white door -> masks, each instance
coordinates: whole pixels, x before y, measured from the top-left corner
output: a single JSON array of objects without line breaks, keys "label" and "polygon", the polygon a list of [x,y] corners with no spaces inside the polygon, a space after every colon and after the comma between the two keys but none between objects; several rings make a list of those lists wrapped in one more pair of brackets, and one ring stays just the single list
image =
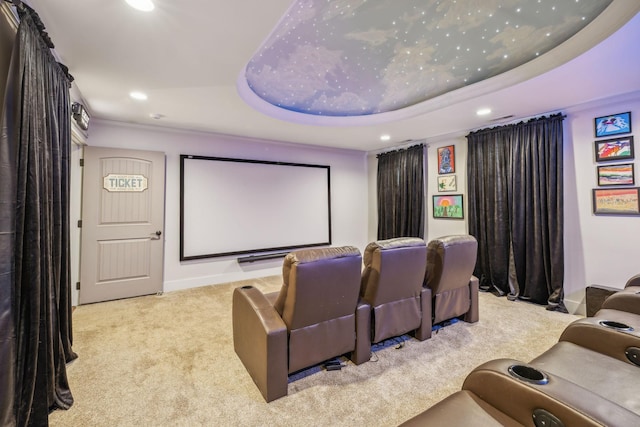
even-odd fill
[{"label": "white door", "polygon": [[83,304],[162,292],[164,243],[163,227],[164,223],[165,154],[161,152],[130,150],[85,146],[83,175],[82,230],[79,304]]}]

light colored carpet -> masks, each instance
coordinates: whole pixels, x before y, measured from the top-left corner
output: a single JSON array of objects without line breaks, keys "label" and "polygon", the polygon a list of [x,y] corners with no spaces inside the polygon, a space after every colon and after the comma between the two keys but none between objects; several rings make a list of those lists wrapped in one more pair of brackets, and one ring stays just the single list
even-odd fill
[{"label": "light colored carpet", "polygon": [[341,371],[312,370],[289,384],[288,396],[267,404],[233,351],[231,320],[231,298],[234,287],[251,284],[266,292],[280,289],[280,277],[275,277],[197,288],[155,296],[149,296],[82,306],[74,311],[74,350],[80,357],[68,366],[68,376],[75,403],[68,411],[54,411],[49,418],[53,426],[396,426],[461,388],[464,378],[475,367],[486,361],[498,358],[511,358],[527,362],[553,345],[564,328],[579,316],[546,311],[543,307],[523,302],[511,302],[487,293],[480,293],[480,321],[475,324],[459,322],[441,329],[429,340],[422,342],[409,338],[401,349],[394,345],[380,346],[371,361],[356,367],[349,361]]}]

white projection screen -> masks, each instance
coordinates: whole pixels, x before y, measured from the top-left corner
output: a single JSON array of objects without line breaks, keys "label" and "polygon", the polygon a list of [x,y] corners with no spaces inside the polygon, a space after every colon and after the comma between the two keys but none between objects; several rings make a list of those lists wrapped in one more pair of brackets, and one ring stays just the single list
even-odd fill
[{"label": "white projection screen", "polygon": [[286,251],[299,248],[331,244],[330,170],[330,166],[186,155],[181,155],[180,261],[216,257],[277,251]]}]

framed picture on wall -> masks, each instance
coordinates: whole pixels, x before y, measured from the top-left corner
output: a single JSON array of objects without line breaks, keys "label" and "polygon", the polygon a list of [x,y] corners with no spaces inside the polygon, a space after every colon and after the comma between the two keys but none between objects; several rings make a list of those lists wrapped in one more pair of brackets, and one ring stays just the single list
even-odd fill
[{"label": "framed picture on wall", "polygon": [[594,119],[595,137],[601,137],[630,133],[631,133],[631,112],[627,112],[623,113],[619,113],[611,115],[597,117]]},{"label": "framed picture on wall", "polygon": [[608,189],[593,189],[593,210],[595,215],[640,215],[640,188],[636,187],[630,188]]},{"label": "framed picture on wall", "polygon": [[455,148],[454,144],[449,146],[441,147],[437,149],[438,161],[438,174],[450,174],[455,172]]},{"label": "framed picture on wall", "polygon": [[433,218],[452,219],[464,219],[463,200],[463,195],[433,195]]},{"label": "framed picture on wall", "polygon": [[457,190],[456,175],[452,175],[448,176],[441,176],[437,177],[438,188],[438,192],[452,192]]},{"label": "framed picture on wall", "polygon": [[623,163],[625,164],[603,165],[597,167],[598,186],[634,185],[634,163]]},{"label": "framed picture on wall", "polygon": [[599,140],[595,142],[595,156],[596,162],[622,160],[634,158],[634,141],[633,136],[628,136],[615,139]]}]

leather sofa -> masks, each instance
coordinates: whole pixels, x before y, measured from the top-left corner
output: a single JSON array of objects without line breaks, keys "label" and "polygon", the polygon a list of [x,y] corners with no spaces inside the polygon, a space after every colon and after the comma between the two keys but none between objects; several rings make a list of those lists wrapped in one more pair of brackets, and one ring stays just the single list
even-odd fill
[{"label": "leather sofa", "polygon": [[371,307],[359,299],[362,258],[358,248],[347,246],[322,249],[310,249],[291,252],[285,258],[283,264],[283,285],[279,292],[264,294],[257,288],[250,286],[236,288],[233,293],[232,306],[233,337],[234,349],[264,398],[268,402],[287,395],[288,375],[300,370],[347,353],[355,364],[363,363],[370,358],[369,328]]}]

